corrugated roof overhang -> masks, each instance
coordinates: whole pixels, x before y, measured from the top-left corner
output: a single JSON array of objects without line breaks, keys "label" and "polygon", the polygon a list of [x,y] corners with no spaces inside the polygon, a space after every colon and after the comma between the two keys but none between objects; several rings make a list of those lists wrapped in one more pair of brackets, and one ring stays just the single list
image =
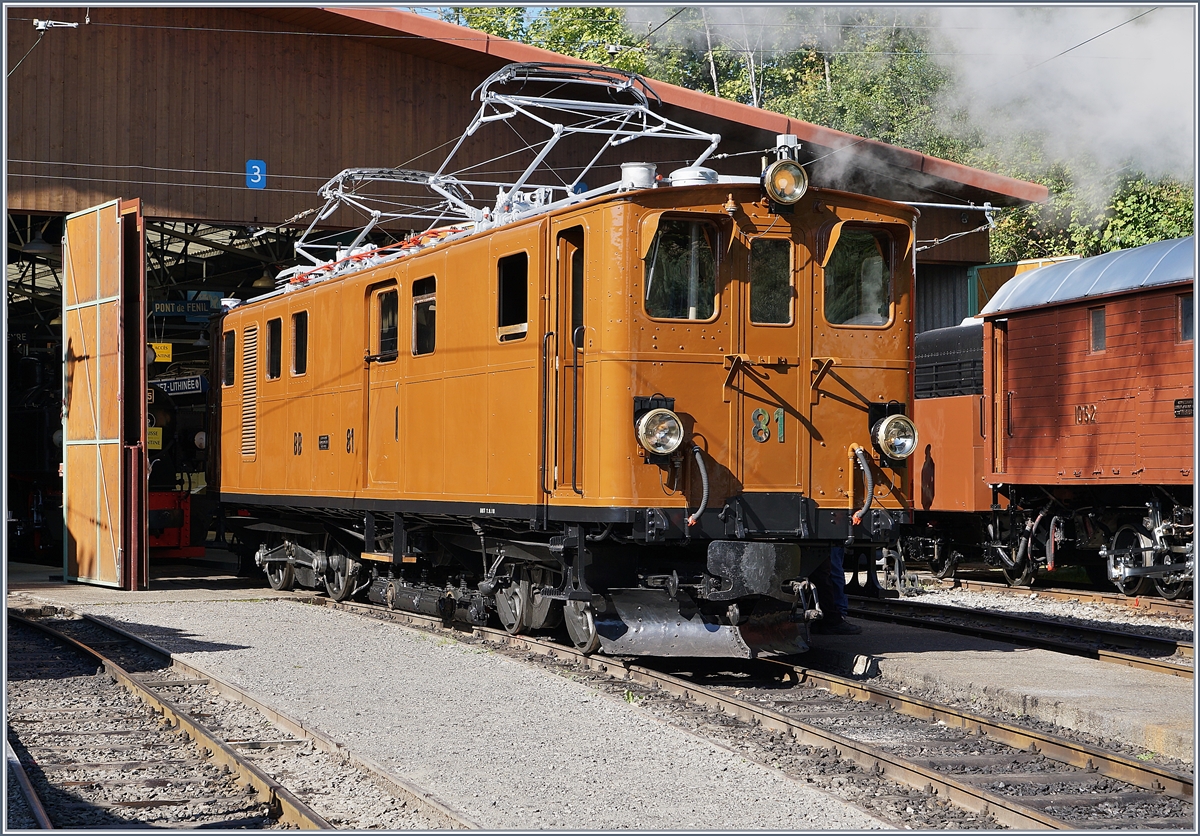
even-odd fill
[{"label": "corrugated roof overhang", "polygon": [[[663,100],[665,116],[723,136],[721,151],[727,153],[773,147],[776,135],[790,133],[798,136],[810,162],[810,174],[815,184],[903,201],[991,203],[999,207],[1045,201],[1049,191],[1042,185],[1000,175],[846,133],[654,80],[651,85]],[[378,8],[329,7],[304,9],[266,8],[256,10],[265,17],[315,30],[362,36],[374,46],[393,49],[480,72],[481,78],[512,62],[584,63],[573,58],[412,13]]]}]

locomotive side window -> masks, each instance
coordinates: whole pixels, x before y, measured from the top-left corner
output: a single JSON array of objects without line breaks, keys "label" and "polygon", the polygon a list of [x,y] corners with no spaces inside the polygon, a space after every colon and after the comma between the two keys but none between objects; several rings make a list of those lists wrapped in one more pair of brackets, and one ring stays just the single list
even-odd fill
[{"label": "locomotive side window", "polygon": [[1089,310],[1090,322],[1090,348],[1093,353],[1103,352],[1106,347],[1106,328],[1105,309],[1102,307]]},{"label": "locomotive side window", "polygon": [[235,331],[225,331],[222,340],[223,356],[222,383],[226,386],[232,386],[235,381],[235,365],[236,343]]},{"label": "locomotive side window", "polygon": [[708,320],[715,314],[716,280],[716,258],[714,254],[718,231],[712,224],[698,221],[680,220],[662,220],[647,254],[645,268],[645,310],[651,317],[693,320]]},{"label": "locomotive side window", "polygon": [[792,294],[791,241],[784,239],[760,239],[753,240],[750,256],[750,321],[756,324],[790,324],[792,320]]},{"label": "locomotive side window", "polygon": [[292,374],[297,375],[302,375],[306,373],[307,367],[308,323],[308,311],[302,311],[292,315],[293,353]]},{"label": "locomotive side window", "polygon": [[1179,296],[1179,339],[1181,343],[1194,340],[1194,318],[1193,297],[1193,293],[1188,293]]},{"label": "locomotive side window", "polygon": [[497,263],[498,277],[498,335],[501,342],[522,339],[528,331],[527,297],[528,293],[528,253],[522,252],[500,258]]},{"label": "locomotive side window", "polygon": [[268,379],[278,379],[281,374],[282,336],[281,319],[277,318],[267,321],[267,362],[266,375]]},{"label": "locomotive side window", "polygon": [[433,353],[435,345],[436,306],[436,277],[428,277],[412,283],[413,305],[413,333],[412,354],[416,356]]},{"label": "locomotive side window", "polygon": [[394,359],[398,354],[398,293],[395,289],[379,294],[379,331],[378,354],[387,359]]},{"label": "locomotive side window", "polygon": [[885,233],[858,229],[843,229],[824,270],[824,311],[826,320],[833,325],[886,326],[890,319],[892,278],[890,264],[891,240]]}]

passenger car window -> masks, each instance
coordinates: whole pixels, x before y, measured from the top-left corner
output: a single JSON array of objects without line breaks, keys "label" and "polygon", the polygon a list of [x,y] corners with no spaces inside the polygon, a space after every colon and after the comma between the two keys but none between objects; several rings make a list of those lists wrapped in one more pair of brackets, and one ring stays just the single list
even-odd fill
[{"label": "passenger car window", "polygon": [[1179,338],[1181,342],[1192,341],[1194,338],[1194,317],[1193,296],[1192,292],[1179,296]]},{"label": "passenger car window", "polygon": [[1090,348],[1093,353],[1103,352],[1106,348],[1106,317],[1104,307],[1090,309],[1089,313],[1090,319]]},{"label": "passenger car window", "polygon": [[416,356],[432,353],[435,347],[436,315],[436,277],[428,277],[414,282],[412,286],[413,302],[413,333],[412,354]]},{"label": "passenger car window", "polygon": [[892,279],[890,262],[891,240],[886,233],[862,229],[843,229],[824,271],[824,310],[826,322],[836,325],[881,326],[888,324],[891,317],[891,295]]},{"label": "passenger car window", "polygon": [[700,221],[678,220],[663,220],[659,224],[645,261],[645,310],[651,317],[692,320],[708,320],[715,313],[716,280],[715,244],[717,233],[714,225]]},{"label": "passenger car window", "polygon": [[760,239],[752,241],[750,257],[750,321],[757,324],[790,324],[792,320],[792,290],[791,241],[784,239]]}]

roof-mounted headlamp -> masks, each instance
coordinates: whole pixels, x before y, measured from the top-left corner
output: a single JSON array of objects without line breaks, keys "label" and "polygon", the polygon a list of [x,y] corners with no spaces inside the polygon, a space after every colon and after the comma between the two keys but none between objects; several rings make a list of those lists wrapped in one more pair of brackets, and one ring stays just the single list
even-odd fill
[{"label": "roof-mounted headlamp", "polygon": [[772,163],[764,170],[762,184],[769,199],[775,203],[787,206],[793,205],[803,197],[807,190],[809,181],[807,173],[797,162],[784,157]]}]

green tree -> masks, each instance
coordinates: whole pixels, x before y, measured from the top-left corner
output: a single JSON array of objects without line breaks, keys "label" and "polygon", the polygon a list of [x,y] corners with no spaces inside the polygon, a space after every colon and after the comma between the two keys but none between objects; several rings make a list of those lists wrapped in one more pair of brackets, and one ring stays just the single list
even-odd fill
[{"label": "green tree", "polygon": [[438,10],[442,19],[482,31],[495,36],[526,43],[596,64],[639,72],[644,71],[646,63],[644,43],[627,28],[623,9],[608,7],[544,7],[539,9],[503,7],[454,7]]},{"label": "green tree", "polygon": [[991,235],[991,261],[1000,262],[1054,256],[1077,255],[1085,257],[1193,234],[1194,224],[1194,189],[1170,176],[1150,177],[1140,173],[1128,174],[1099,186],[1079,187],[1066,163],[1057,163],[1049,173],[1029,178],[1048,187],[1051,195],[1046,202],[1001,211]]},{"label": "green tree", "polygon": [[516,6],[496,6],[494,7],[455,7],[439,9],[438,14],[444,20],[509,40],[523,41],[527,38],[529,22],[527,8]]},{"label": "green tree", "polygon": [[549,50],[572,56],[596,64],[637,72],[644,72],[646,68],[646,53],[643,41],[632,33],[625,23],[625,15],[623,9],[604,7],[560,7],[543,9],[530,24],[529,33],[530,42]]}]

